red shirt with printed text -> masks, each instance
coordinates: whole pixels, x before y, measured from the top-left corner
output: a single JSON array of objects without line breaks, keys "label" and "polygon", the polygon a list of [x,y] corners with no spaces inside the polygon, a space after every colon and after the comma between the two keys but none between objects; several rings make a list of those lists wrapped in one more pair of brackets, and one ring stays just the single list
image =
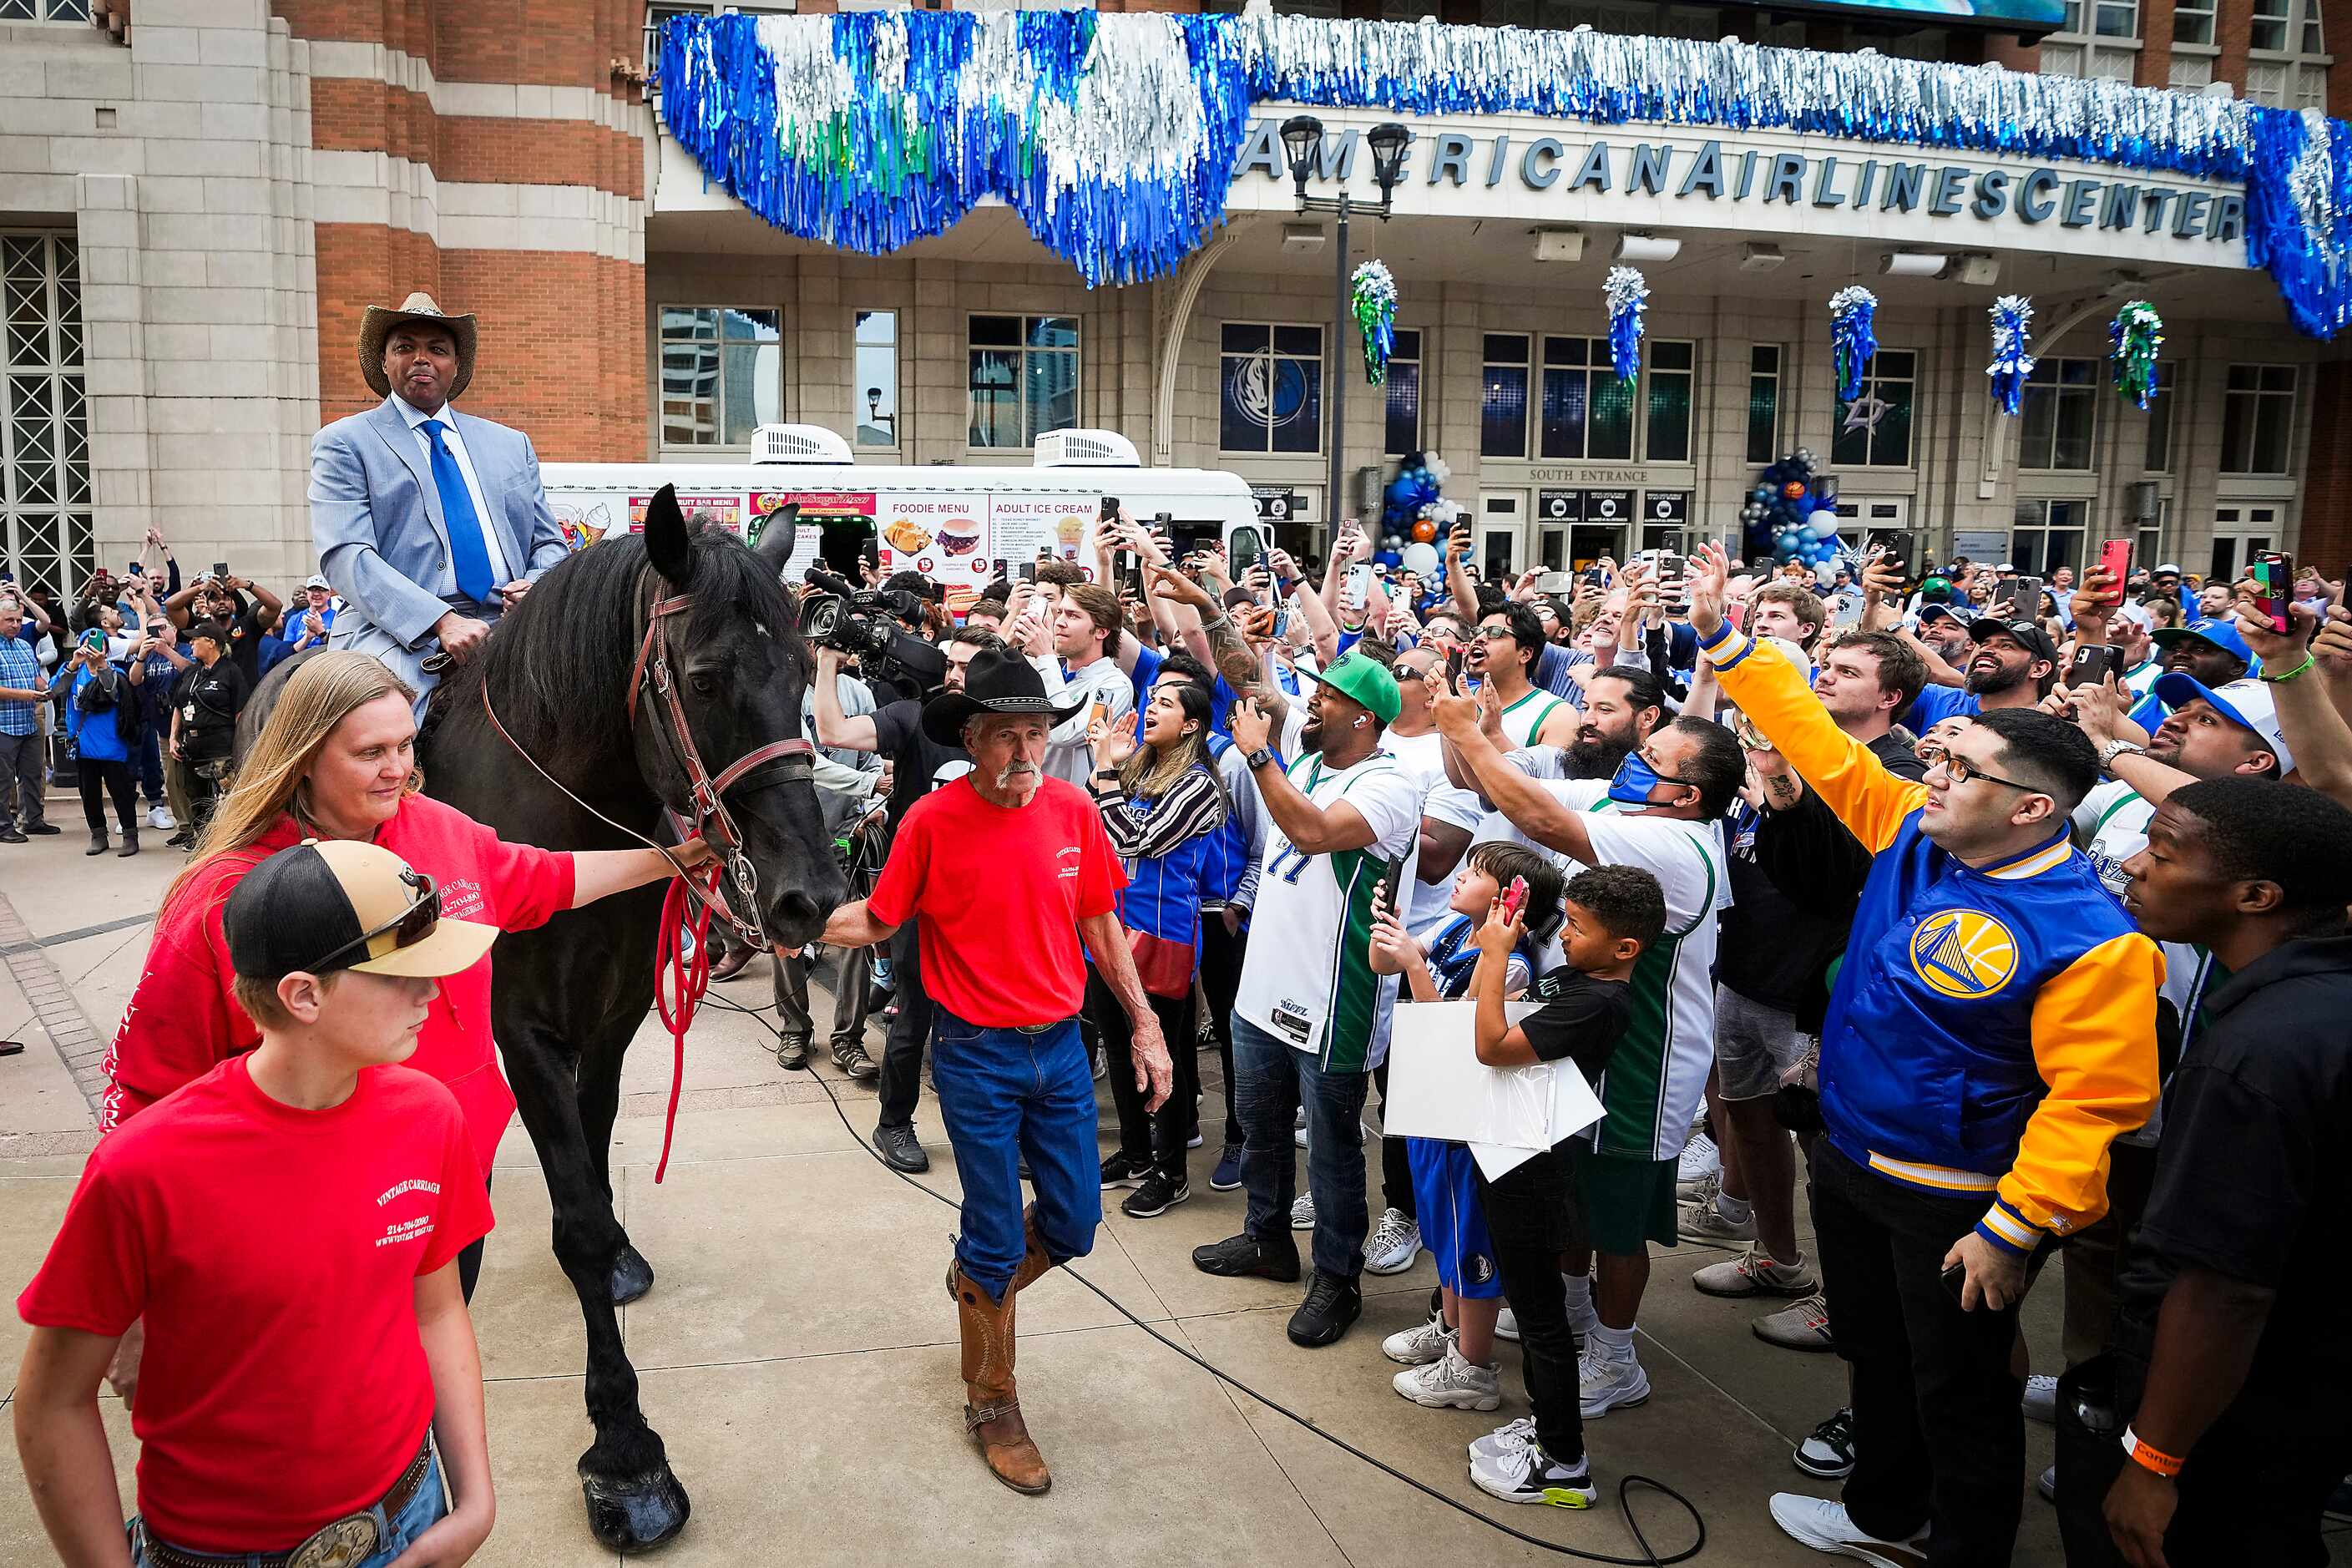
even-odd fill
[{"label": "red shirt with printed text", "polygon": [[1024,808],[992,806],[964,776],[935,790],[908,809],[867,906],[887,926],[919,921],[923,988],[938,1005],[967,1022],[988,1027],[1032,1026],[1074,1016],[1083,1004],[1086,973],[1076,921],[1112,912],[1127,878],[1089,795],[1068,782],[1047,777]]},{"label": "red shirt with printed text", "polygon": [[131,1426],[140,1442],[138,1507],[148,1526],[166,1542],[206,1552],[285,1552],[331,1521],[374,1504],[414,1458],[434,1413],[434,1394],[415,1314],[415,1280],[446,1266],[492,1226],[486,1191],[459,1106],[444,1085],[404,1066],[365,1068],[344,1103],[318,1112],[289,1108],[260,1091],[238,1055],[151,1108],[93,1152],[45,1263],[16,1301],[26,1323],[116,1337],[143,1317],[146,1341]]},{"label": "red shirt with printed text", "polygon": [[[208,861],[160,914],[144,969],[102,1064],[110,1082],[100,1112],[101,1136],[228,1057],[253,1048],[260,1034],[228,991],[232,974],[221,912],[239,879],[261,859],[308,837],[290,816],[280,818],[252,847]],[[494,830],[444,803],[411,794],[373,839],[436,882],[445,915],[516,931],[537,927],[572,905],[575,887],[572,855],[500,840]],[[462,1106],[485,1176],[516,1102],[499,1068],[490,1019],[492,958],[487,955],[468,970],[444,979],[408,1067],[446,1083]]]}]

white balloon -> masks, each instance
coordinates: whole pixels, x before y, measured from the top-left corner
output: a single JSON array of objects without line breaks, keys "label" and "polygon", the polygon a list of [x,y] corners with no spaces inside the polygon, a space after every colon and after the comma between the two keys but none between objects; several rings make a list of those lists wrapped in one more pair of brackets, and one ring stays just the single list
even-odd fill
[{"label": "white balloon", "polygon": [[1416,542],[1406,546],[1401,553],[1402,570],[1424,575],[1435,573],[1440,563],[1439,552],[1433,544],[1423,542]]}]

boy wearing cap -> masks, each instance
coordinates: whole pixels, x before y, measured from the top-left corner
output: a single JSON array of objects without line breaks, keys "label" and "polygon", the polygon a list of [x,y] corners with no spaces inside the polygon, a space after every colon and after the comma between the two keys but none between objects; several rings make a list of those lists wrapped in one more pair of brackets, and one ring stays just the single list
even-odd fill
[{"label": "boy wearing cap", "polygon": [[[310,842],[266,859],[240,882],[223,913],[239,1002],[262,1028],[261,1043],[163,1100],[93,1152],[45,1264],[16,1304],[33,1331],[17,1383],[15,1424],[27,1481],[54,1546],[66,1563],[204,1568],[223,1558],[294,1568],[381,1568],[410,1548],[443,1568],[463,1563],[487,1537],[494,1518],[478,1350],[457,1283],[457,1254],[490,1227],[491,1216],[459,1107],[445,1086],[407,1068],[438,978],[473,966],[499,934],[491,925],[439,918],[439,889],[388,850],[358,841]],[[138,1514],[125,1532],[97,1396],[119,1336],[143,1318],[148,1346],[131,1424],[140,1442]],[[445,1462],[456,1506],[442,1499]]]}]

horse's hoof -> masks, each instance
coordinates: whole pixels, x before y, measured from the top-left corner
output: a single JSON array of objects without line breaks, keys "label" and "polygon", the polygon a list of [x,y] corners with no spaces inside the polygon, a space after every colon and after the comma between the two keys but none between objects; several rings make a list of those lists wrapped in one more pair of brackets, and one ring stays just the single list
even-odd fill
[{"label": "horse's hoof", "polygon": [[610,1285],[612,1301],[616,1307],[630,1304],[645,1296],[654,1283],[654,1272],[650,1265],[634,1247],[625,1243],[611,1269]]},{"label": "horse's hoof", "polygon": [[582,1481],[592,1532],[601,1545],[625,1552],[648,1551],[663,1545],[680,1532],[690,1513],[690,1499],[666,1462],[648,1471],[620,1479],[583,1473]]}]

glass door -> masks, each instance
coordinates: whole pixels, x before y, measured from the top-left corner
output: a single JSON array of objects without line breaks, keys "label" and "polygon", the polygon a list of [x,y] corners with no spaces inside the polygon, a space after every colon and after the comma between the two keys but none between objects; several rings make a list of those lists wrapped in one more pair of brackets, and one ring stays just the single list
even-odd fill
[{"label": "glass door", "polygon": [[1516,575],[1521,557],[1525,492],[1486,492],[1479,496],[1477,524],[1477,560],[1482,581],[1506,585]]}]

